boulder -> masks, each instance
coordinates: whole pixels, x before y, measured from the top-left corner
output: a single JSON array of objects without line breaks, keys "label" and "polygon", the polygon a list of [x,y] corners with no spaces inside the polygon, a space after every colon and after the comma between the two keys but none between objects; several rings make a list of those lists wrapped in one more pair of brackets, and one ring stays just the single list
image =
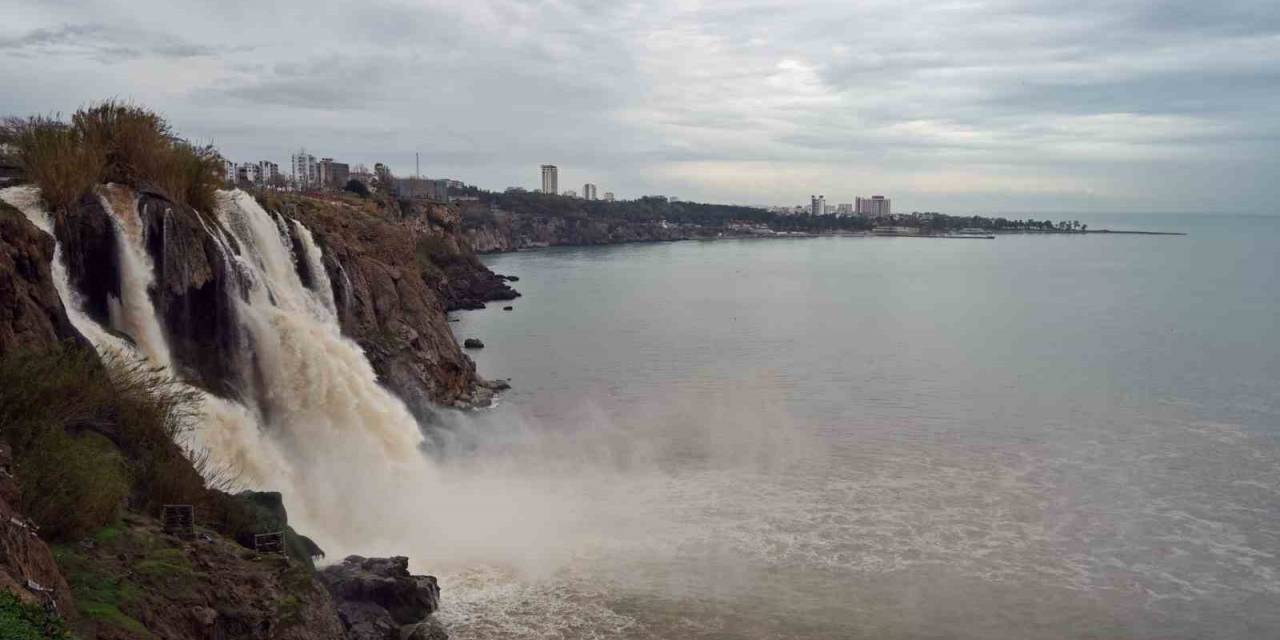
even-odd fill
[{"label": "boulder", "polygon": [[387,558],[367,558],[353,555],[348,557],[340,564],[324,568],[319,577],[335,600],[340,617],[347,631],[347,637],[353,640],[399,640],[401,626],[420,623],[438,609],[440,590],[435,576],[412,576],[408,570],[408,559],[402,556]]},{"label": "boulder", "polygon": [[513,310],[513,306],[504,306],[503,309],[505,311],[509,311]]},{"label": "boulder", "polygon": [[468,338],[464,340],[464,348],[469,349],[480,349],[484,348],[484,344],[481,340],[474,338]]},{"label": "boulder", "polygon": [[409,625],[403,628],[400,636],[402,640],[448,640],[448,635],[446,631],[439,621],[432,619],[426,620],[428,621],[413,625]]}]

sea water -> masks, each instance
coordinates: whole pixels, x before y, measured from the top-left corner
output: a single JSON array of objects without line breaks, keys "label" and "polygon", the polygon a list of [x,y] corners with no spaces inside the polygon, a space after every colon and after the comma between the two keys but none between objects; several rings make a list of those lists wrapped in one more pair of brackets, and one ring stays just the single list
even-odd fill
[{"label": "sea water", "polygon": [[443,578],[442,618],[456,638],[1280,638],[1280,287],[1280,218],[1216,216],[1077,217],[1091,226],[1186,231],[1186,236],[1090,235],[1003,235],[994,240],[855,238],[729,240],[550,249],[488,257],[492,270],[520,277],[514,309],[457,313],[456,336],[482,338],[487,348],[471,352],[483,377],[511,379],[513,389],[479,417],[457,417],[433,438],[441,472],[465,491],[513,496],[507,509],[488,514],[489,532],[443,542],[430,568]]}]

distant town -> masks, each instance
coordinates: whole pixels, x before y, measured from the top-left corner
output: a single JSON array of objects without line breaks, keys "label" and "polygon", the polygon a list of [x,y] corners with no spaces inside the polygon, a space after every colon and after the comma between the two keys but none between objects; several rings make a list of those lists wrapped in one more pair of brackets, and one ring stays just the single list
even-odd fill
[{"label": "distant town", "polygon": [[[224,159],[227,185],[291,191],[345,191],[353,180],[370,189],[378,189],[399,197],[425,197],[444,202],[454,201],[459,197],[452,193],[468,188],[464,182],[449,178],[396,177],[385,164],[376,163],[372,169],[360,164],[353,166],[328,157],[318,158],[302,149],[292,155],[289,174],[281,172],[279,164],[271,161],[237,163]],[[859,216],[867,218],[888,218],[892,216],[891,201],[884,196],[857,197],[854,202],[828,207],[824,195],[811,196],[810,205],[755,207],[780,215],[814,215]],[[541,167],[541,188],[533,192],[594,201],[613,202],[617,200],[613,191],[607,191],[600,195],[596,184],[585,183],[581,192],[571,189],[559,191],[559,166],[544,163]],[[672,196],[644,196],[649,197],[663,197],[672,202],[679,202],[680,198]],[[524,191],[523,187],[507,187],[506,192]]]},{"label": "distant town", "polygon": [[420,199],[461,205],[466,210],[485,209],[568,216],[597,215],[678,222],[683,224],[720,226],[738,232],[768,233],[787,232],[869,231],[888,235],[977,235],[997,231],[1088,232],[1088,226],[1074,220],[1007,219],[1003,217],[955,216],[934,212],[893,213],[891,198],[883,195],[855,196],[852,201],[829,206],[824,195],[811,195],[809,203],[790,206],[763,206],[686,203],[676,196],[646,195],[630,200],[618,199],[613,191],[599,192],[597,184],[584,182],[581,192],[571,189],[560,191],[560,168],[553,164],[540,164],[540,190],[514,186],[499,192],[487,191],[455,179],[394,175],[387,165],[376,162],[371,170],[363,164],[352,165],[327,157],[318,158],[303,148],[292,154],[288,174],[281,171],[278,163],[267,161],[240,163],[224,160],[227,185],[247,188],[312,193],[349,191],[360,194],[381,193],[398,199]]}]

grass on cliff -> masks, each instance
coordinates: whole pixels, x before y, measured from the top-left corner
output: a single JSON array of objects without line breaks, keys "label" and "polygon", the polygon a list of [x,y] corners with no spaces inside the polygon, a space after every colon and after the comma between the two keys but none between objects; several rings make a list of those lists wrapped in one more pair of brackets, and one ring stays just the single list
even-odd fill
[{"label": "grass on cliff", "polygon": [[50,614],[43,607],[24,603],[8,592],[0,591],[0,637],[4,640],[71,640],[71,636],[58,616]]},{"label": "grass on cliff", "polygon": [[54,540],[76,540],[113,522],[126,505],[152,514],[167,503],[205,505],[211,500],[204,481],[176,440],[191,426],[195,399],[191,392],[150,368],[110,358],[102,360],[85,347],[66,345],[49,351],[12,352],[0,357],[0,437],[12,448],[17,478],[23,490],[22,510],[41,527],[42,536]]},{"label": "grass on cliff", "polygon": [[72,115],[69,123],[51,117],[7,118],[0,126],[0,142],[14,146],[19,165],[28,179],[39,187],[46,202],[53,209],[68,209],[99,183],[112,182],[159,191],[178,204],[185,204],[201,211],[211,211],[216,203],[216,190],[223,183],[224,169],[222,158],[211,146],[197,146],[175,135],[163,117],[142,107],[114,101],[106,101],[83,108]]}]

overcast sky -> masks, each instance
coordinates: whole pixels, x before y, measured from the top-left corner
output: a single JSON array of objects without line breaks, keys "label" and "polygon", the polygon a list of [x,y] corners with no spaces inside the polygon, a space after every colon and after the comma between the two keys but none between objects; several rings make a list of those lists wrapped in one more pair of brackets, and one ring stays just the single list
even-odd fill
[{"label": "overcast sky", "polygon": [[0,114],[65,113],[93,100],[117,96],[159,109],[186,137],[212,142],[235,161],[272,159],[284,166],[295,148],[356,163],[388,162],[398,174],[412,174],[418,150],[424,175],[458,178],[487,188],[538,187],[539,163],[559,164],[561,189],[580,189],[586,181],[626,198],[648,193],[722,202],[795,205],[820,192],[833,204],[877,192],[895,198],[895,210],[943,210],[951,213],[1045,211],[1194,211],[1280,213],[1280,2],[1142,1],[731,1],[487,0],[390,2],[103,0],[0,0]]}]

